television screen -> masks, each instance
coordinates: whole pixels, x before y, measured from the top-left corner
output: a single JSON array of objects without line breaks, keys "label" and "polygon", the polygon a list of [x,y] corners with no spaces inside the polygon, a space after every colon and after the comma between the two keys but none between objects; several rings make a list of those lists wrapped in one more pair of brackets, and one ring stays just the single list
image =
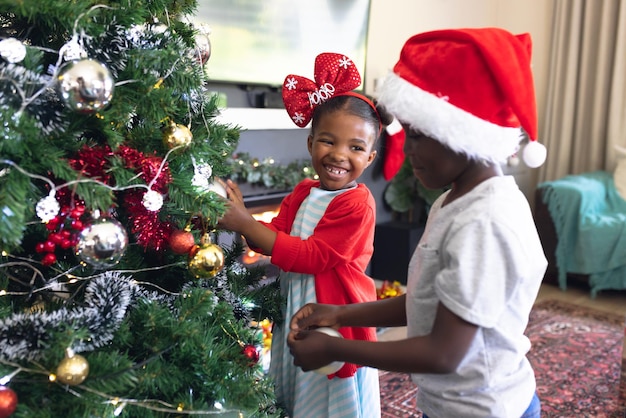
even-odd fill
[{"label": "television screen", "polygon": [[208,77],[217,82],[258,85],[281,86],[287,74],[294,74],[313,79],[314,58],[321,52],[334,52],[344,54],[355,62],[363,79],[364,73],[370,0],[200,0],[198,4],[198,13],[192,19],[193,24],[210,29],[211,55],[206,65]]}]

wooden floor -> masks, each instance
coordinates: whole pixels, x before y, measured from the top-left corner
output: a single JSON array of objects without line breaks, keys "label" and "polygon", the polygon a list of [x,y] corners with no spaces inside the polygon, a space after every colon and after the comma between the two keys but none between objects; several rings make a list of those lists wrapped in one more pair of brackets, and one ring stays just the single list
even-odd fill
[{"label": "wooden floor", "polygon": [[[594,308],[598,310],[606,311],[621,314],[626,316],[626,290],[620,291],[601,291],[592,299],[588,285],[578,283],[568,284],[568,288],[564,290],[555,285],[547,284],[543,284],[537,297],[537,301],[551,299],[555,299],[583,306]],[[406,335],[406,331],[404,327],[392,328],[383,330],[378,334],[379,340],[383,341],[388,340],[393,340],[402,338]],[[626,356],[626,341],[625,339],[624,353]]]},{"label": "wooden floor", "polygon": [[591,294],[588,285],[572,283],[568,285],[567,290],[561,290],[558,286],[547,284],[542,285],[537,300],[538,301],[546,299],[555,299],[600,310],[626,315],[626,290],[619,291],[607,290],[598,292],[596,298],[591,298]]}]

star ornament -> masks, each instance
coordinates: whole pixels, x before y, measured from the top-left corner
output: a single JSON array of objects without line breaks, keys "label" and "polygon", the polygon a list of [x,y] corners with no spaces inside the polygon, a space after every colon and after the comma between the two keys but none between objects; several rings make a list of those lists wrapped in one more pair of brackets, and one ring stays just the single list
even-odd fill
[{"label": "star ornament", "polygon": [[286,77],[283,84],[282,93],[284,104],[289,115],[296,125],[300,127],[306,127],[310,121],[314,108],[334,96],[351,91],[361,85],[361,76],[351,60],[344,55],[335,53],[323,53],[316,56],[314,70],[314,80],[291,74]]}]

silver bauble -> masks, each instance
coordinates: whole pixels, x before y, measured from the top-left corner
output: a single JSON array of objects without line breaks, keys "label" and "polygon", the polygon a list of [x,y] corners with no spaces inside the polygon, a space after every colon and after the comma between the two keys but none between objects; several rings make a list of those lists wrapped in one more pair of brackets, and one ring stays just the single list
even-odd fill
[{"label": "silver bauble", "polygon": [[101,217],[96,219],[81,231],[78,237],[78,241],[75,248],[76,254],[83,262],[95,268],[107,268],[117,264],[123,255],[128,245],[128,236],[125,229],[117,220],[105,217]]},{"label": "silver bauble", "polygon": [[92,59],[85,59],[69,63],[58,77],[60,95],[67,106],[80,113],[92,114],[106,107],[110,102],[112,98],[114,89],[114,80],[109,70],[104,64]]},{"label": "silver bauble", "polygon": [[211,55],[211,43],[208,34],[202,32],[195,35],[195,41],[194,58],[202,65],[207,63]]}]

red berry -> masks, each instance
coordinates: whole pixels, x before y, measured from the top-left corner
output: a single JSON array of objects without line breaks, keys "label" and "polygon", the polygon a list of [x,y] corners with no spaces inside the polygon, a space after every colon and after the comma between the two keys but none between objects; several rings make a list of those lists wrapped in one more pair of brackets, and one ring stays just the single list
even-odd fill
[{"label": "red berry", "polygon": [[48,240],[43,244],[44,246],[44,251],[47,252],[54,252],[56,247],[56,243],[50,240]]},{"label": "red berry", "polygon": [[61,217],[57,216],[55,216],[55,217],[47,222],[46,227],[49,231],[53,231],[57,229],[57,228],[61,222]]},{"label": "red berry", "polygon": [[75,207],[75,208],[71,210],[70,215],[73,219],[79,219],[83,214],[85,210],[84,207]]},{"label": "red berry", "polygon": [[48,236],[48,241],[49,241],[55,244],[60,244],[63,238],[60,232],[56,233],[50,233]]},{"label": "red berry", "polygon": [[42,253],[45,252],[44,245],[44,243],[42,242],[38,242],[35,247],[35,251],[38,253]]},{"label": "red berry", "polygon": [[42,259],[42,264],[45,266],[49,266],[55,263],[56,261],[56,257],[54,253],[46,253]]}]

